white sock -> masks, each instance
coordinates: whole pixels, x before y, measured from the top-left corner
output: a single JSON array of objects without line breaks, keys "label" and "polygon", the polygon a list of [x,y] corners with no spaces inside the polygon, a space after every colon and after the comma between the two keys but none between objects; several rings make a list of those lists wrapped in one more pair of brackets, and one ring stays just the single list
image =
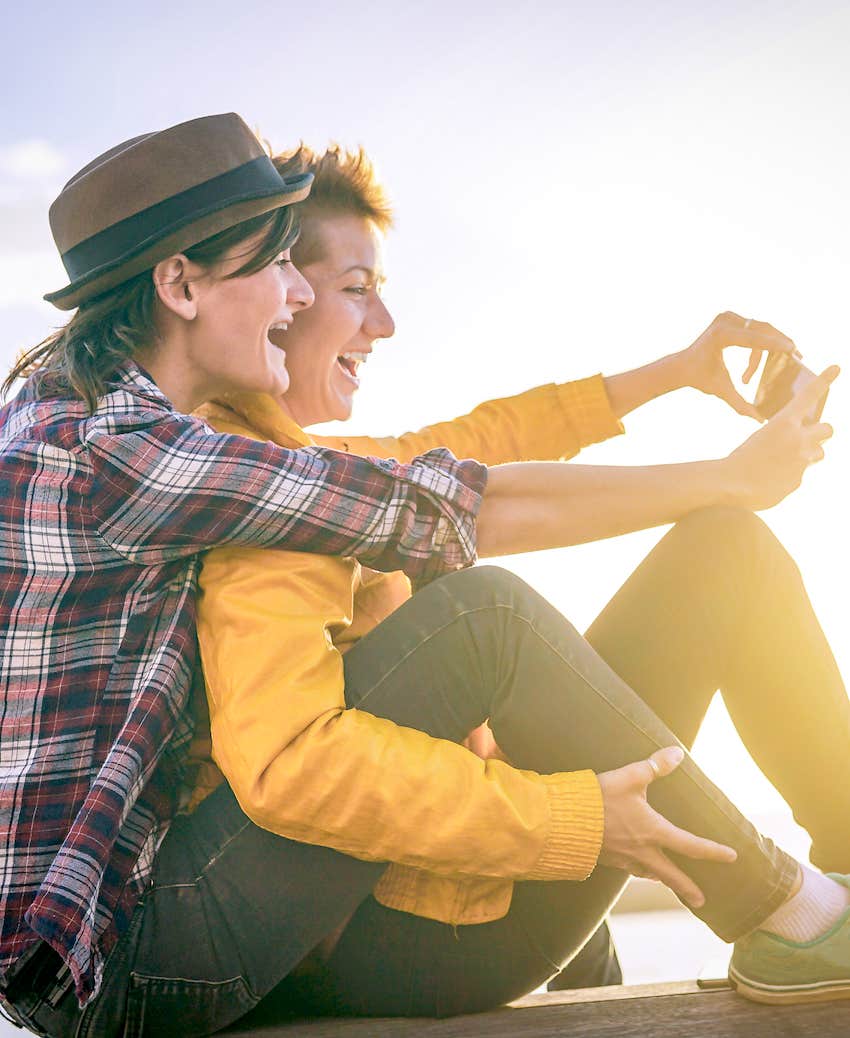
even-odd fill
[{"label": "white sock", "polygon": [[814,940],[827,932],[850,906],[850,890],[829,877],[801,864],[802,884],[799,890],[760,925],[759,929],[765,930],[791,941],[798,943]]}]

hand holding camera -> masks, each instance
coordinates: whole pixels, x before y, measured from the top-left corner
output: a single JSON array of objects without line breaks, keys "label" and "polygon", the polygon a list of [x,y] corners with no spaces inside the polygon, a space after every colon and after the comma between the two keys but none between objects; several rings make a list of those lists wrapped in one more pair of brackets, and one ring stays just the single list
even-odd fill
[{"label": "hand holding camera", "polygon": [[[815,380],[817,376],[803,364],[799,352],[789,353],[773,353],[768,356],[754,400],[754,406],[765,419],[771,418],[785,406],[806,386]],[[827,389],[813,407],[806,419],[812,423],[819,422],[828,393]]]},{"label": "hand holding camera", "polygon": [[744,384],[748,382],[757,369],[765,351],[772,357],[793,354],[796,348],[794,342],[786,335],[768,323],[746,318],[729,310],[717,315],[691,345],[673,356],[678,378],[678,385],[691,387],[723,401],[739,414],[759,420],[762,416],[753,404],[742,396],[735,384],[724,359],[725,350],[732,347],[748,348],[751,352],[749,364],[743,378]]},{"label": "hand holding camera", "polygon": [[799,360],[789,355],[783,355],[794,361],[779,382],[769,379],[762,396],[769,409],[777,399],[787,399],[766,423],[725,459],[726,471],[732,496],[735,503],[754,510],[761,510],[775,505],[799,486],[806,468],[824,457],[822,443],[832,435],[831,425],[818,421],[830,385],[839,374],[838,366],[832,366],[817,376],[803,367]]}]

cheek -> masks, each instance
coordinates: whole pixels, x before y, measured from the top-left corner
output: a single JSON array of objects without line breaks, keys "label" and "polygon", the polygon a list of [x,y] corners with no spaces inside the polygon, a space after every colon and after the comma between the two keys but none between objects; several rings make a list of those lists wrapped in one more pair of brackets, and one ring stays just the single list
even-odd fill
[{"label": "cheek", "polygon": [[325,304],[321,311],[315,314],[316,321],[313,327],[316,341],[326,344],[328,349],[333,351],[335,356],[344,351],[348,343],[358,332],[363,322],[362,306],[358,297],[340,295]]},{"label": "cheek", "polygon": [[308,343],[288,343],[284,338],[283,345],[286,355],[286,367],[289,374],[291,399],[299,398],[305,401],[321,396],[328,382],[327,367],[315,348],[310,348]]}]

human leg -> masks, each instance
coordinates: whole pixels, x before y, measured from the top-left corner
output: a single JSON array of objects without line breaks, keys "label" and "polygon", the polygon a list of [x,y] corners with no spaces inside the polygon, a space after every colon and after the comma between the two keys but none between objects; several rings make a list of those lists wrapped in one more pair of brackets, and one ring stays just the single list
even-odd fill
[{"label": "human leg", "polygon": [[130,927],[106,962],[101,992],[82,1012],[70,988],[54,1008],[34,994],[26,1003],[34,1008],[33,1021],[54,1038],[193,1038],[211,1033],[242,1017],[367,896],[386,866],[354,859],[327,848],[290,841],[259,828],[245,816],[228,786],[223,784],[200,804],[193,814],[176,818],[157,855],[152,883],[134,912]]},{"label": "human leg", "polygon": [[[757,516],[742,510],[717,508],[691,514],[668,533],[621,588],[587,632],[587,639],[604,659],[686,745],[691,745],[713,694],[719,689],[735,724],[752,757],[790,805],[798,822],[812,835],[812,861],[825,871],[850,872],[850,842],[846,826],[850,803],[850,702],[830,648],[818,623],[796,565],[766,525]],[[829,779],[829,795],[824,797],[824,777]]]},{"label": "human leg", "polygon": [[591,987],[617,985],[623,984],[623,974],[617,951],[608,923],[604,922],[590,938],[575,957],[547,982],[547,991],[568,990]]},{"label": "human leg", "polygon": [[[346,682],[350,704],[384,716],[390,709],[398,723],[422,727],[444,738],[458,739],[488,715],[501,745],[516,764],[544,772],[589,766],[600,772],[642,757],[675,739],[595,655],[557,612],[515,578],[500,571],[485,568],[448,578],[424,590],[346,656]],[[684,865],[710,897],[702,913],[728,939],[758,924],[786,896],[797,867],[757,834],[698,772],[690,761],[678,773],[652,789],[657,808],[685,827],[737,847],[740,861],[733,867],[691,863]],[[570,912],[558,913],[550,902],[544,916],[560,921],[547,936],[544,973],[565,960],[592,931],[622,885],[623,875],[600,867],[586,884],[528,884],[553,892],[561,886],[575,890],[574,918],[586,912],[593,923],[571,926]],[[527,990],[543,976],[528,977],[520,984]],[[494,1004],[511,995],[491,992]],[[668,783],[679,787],[662,794]],[[509,975],[519,975],[515,962]]]},{"label": "human leg", "polygon": [[[550,958],[553,950],[579,947],[598,924],[598,911],[590,911],[595,902],[603,903],[623,884],[625,876],[613,876],[613,870],[600,870],[587,883],[608,888],[594,893],[581,884],[562,882],[516,883],[510,911],[504,917],[484,924],[452,926],[385,907],[369,896],[352,917],[330,959],[308,976],[288,978],[246,1019],[255,1027],[289,1016],[344,1015],[434,1017],[482,1011],[529,993],[559,969],[564,952],[558,950],[559,960]],[[608,880],[602,878],[601,871],[612,873]]]},{"label": "human leg", "polygon": [[[481,569],[433,584],[366,639],[345,659],[349,703],[381,715],[391,710],[399,723],[423,725],[441,737],[456,739],[488,715],[501,746],[518,765],[544,771],[590,766],[599,772],[645,756],[674,738],[549,605],[510,575],[492,569]],[[518,883],[510,912],[502,921],[457,929],[387,909],[369,899],[359,908],[327,965],[300,994],[309,1011],[434,1014],[486,1008],[535,987],[591,934],[623,883],[623,874],[600,866],[586,883]],[[709,898],[701,914],[729,939],[760,923],[787,894],[797,867],[756,834],[687,760],[679,771],[650,789],[657,808],[679,824],[736,847],[740,859],[734,866],[680,862],[698,881]],[[280,997],[292,996],[285,982]]]},{"label": "human leg", "polygon": [[[548,771],[590,767],[600,772],[643,757],[674,738],[554,609],[509,574],[484,568],[446,578],[423,590],[346,655],[346,679],[349,704],[456,741],[488,715],[501,745],[518,765]],[[326,878],[312,854],[334,855],[326,849],[303,847],[304,867],[283,872],[284,859],[246,857],[245,868],[235,866],[240,839],[211,843],[190,820],[174,828],[160,853],[162,907],[146,906],[146,949],[135,968],[130,1010],[143,1008],[148,1033],[200,1034],[174,1014],[185,992],[173,981],[184,978],[195,949],[185,949],[188,933],[197,945],[219,924],[226,935],[213,947],[233,948],[243,966],[240,905],[255,905],[246,940],[257,940],[262,952],[249,948],[244,957],[252,966],[255,953],[282,975],[298,957],[285,940],[285,919],[318,921],[309,939],[295,926],[288,931],[306,950],[368,894],[381,869],[339,856],[345,898],[329,897]],[[709,897],[702,914],[724,935],[734,936],[758,924],[785,896],[795,866],[752,829],[687,760],[674,776],[652,788],[657,808],[685,827],[737,847],[740,861],[734,866],[685,865]],[[534,934],[542,960],[524,977],[511,964],[512,982],[527,990],[557,968],[591,934],[623,883],[623,873],[598,868],[586,884],[535,884],[551,893],[559,886],[575,893],[568,921],[547,910],[543,920],[559,924]],[[223,958],[214,984],[237,981],[235,997],[260,996],[269,978],[258,965],[250,983]],[[280,854],[287,841],[258,831],[237,814],[233,820],[246,840],[268,840],[268,855]],[[201,990],[209,964],[197,966],[193,997]],[[226,1025],[219,1004],[203,1024]],[[487,993],[492,1005],[512,996],[491,986]],[[281,890],[267,886],[269,876],[281,877]],[[235,920],[221,906],[235,904]],[[269,957],[270,946],[283,954]]]}]

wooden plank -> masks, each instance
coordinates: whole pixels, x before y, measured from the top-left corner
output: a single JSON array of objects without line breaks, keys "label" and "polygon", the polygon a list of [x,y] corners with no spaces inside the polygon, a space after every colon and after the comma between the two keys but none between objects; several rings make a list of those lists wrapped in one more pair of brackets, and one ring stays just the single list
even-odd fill
[{"label": "wooden plank", "polygon": [[260,1035],[264,1038],[434,1038],[628,1038],[691,1038],[846,1038],[850,1033],[850,1002],[774,1007],[753,1004],[728,989],[705,991],[690,983],[611,987],[533,995],[491,1012],[441,1020],[425,1019],[349,1019],[331,1018],[262,1025],[240,1029],[238,1025],[222,1034]]}]

